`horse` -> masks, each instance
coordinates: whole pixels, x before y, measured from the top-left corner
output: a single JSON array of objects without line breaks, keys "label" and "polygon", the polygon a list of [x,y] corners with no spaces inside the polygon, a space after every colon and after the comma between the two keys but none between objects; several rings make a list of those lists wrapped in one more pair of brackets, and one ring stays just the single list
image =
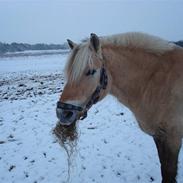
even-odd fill
[{"label": "horse", "polygon": [[141,129],[146,133],[153,137],[157,150],[161,166],[162,183],[176,183],[178,156],[181,146],[183,134],[183,49],[175,44],[158,37],[144,33],[136,32],[130,32],[107,36],[99,37],[95,34],[91,33],[90,37],[84,42],[77,44],[70,40],[67,40],[71,50],[65,70],[66,82],[62,93],[57,103],[56,112],[58,119],[63,126],[70,125],[78,120],[82,120],[87,117],[88,110],[95,104],[103,99],[106,95],[110,94],[117,98],[118,101],[130,109],[134,115]]}]

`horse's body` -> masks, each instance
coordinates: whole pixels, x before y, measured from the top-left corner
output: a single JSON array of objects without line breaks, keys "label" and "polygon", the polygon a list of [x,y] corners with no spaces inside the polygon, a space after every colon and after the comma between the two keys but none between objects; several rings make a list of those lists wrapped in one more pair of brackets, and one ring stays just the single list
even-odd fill
[{"label": "horse's body", "polygon": [[[99,72],[100,68],[104,67],[106,71],[108,81],[106,89],[100,89],[97,100],[101,100],[109,93],[116,97],[120,102],[128,107],[134,114],[138,122],[141,129],[153,137],[157,147],[161,165],[161,170],[163,179],[162,183],[176,183],[175,179],[177,171],[178,154],[181,146],[181,140],[183,136],[183,53],[183,49],[173,44],[155,37],[139,33],[127,33],[129,34],[118,35],[110,37],[99,38],[93,34],[88,42],[78,46],[70,41],[70,46],[73,50],[66,69],[68,80],[60,100],[64,103],[85,108],[88,101],[101,79]],[[95,73],[86,76],[85,73],[89,70]],[[59,113],[69,113],[64,108]],[[74,116],[83,115],[80,111]],[[57,114],[59,118],[61,114]],[[70,115],[64,115],[68,117]]]},{"label": "horse's body", "polygon": [[119,101],[127,106],[135,114],[136,118],[139,123],[140,127],[147,133],[151,135],[155,135],[160,125],[167,126],[167,128],[170,128],[171,134],[173,129],[176,130],[176,134],[183,135],[183,49],[177,48],[162,55],[155,55],[151,53],[147,53],[142,50],[133,50],[129,51],[128,49],[114,46],[106,45],[103,49],[103,54],[105,58],[106,62],[106,67],[108,68],[112,78],[112,83],[110,93],[116,97],[117,97]]}]

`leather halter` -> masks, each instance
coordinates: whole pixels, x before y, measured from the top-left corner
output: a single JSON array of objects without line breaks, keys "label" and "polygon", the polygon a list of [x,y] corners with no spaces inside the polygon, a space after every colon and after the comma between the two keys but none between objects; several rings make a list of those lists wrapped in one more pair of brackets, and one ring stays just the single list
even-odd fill
[{"label": "leather halter", "polygon": [[57,108],[59,108],[65,110],[75,110],[81,112],[83,112],[83,115],[78,118],[81,120],[82,120],[86,118],[87,116],[87,112],[91,107],[92,105],[97,103],[100,97],[99,95],[101,91],[101,90],[105,90],[107,86],[108,82],[108,77],[106,73],[106,71],[104,67],[104,65],[103,65],[100,71],[100,80],[99,84],[96,88],[92,95],[91,95],[90,99],[86,105],[85,108],[84,108],[70,104],[65,103],[58,101],[57,104]]}]

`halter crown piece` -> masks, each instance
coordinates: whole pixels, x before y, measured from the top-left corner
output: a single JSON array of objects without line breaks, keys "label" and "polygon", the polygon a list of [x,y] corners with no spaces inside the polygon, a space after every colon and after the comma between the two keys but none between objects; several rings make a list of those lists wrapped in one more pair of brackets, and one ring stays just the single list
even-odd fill
[{"label": "halter crown piece", "polygon": [[57,108],[59,108],[65,110],[74,110],[78,111],[83,112],[83,115],[78,118],[78,119],[82,120],[86,118],[87,116],[87,112],[91,107],[92,105],[97,103],[100,97],[99,95],[101,91],[101,90],[105,90],[107,87],[108,81],[108,77],[106,73],[106,71],[104,67],[104,65],[103,65],[100,71],[100,80],[99,84],[96,88],[92,95],[91,95],[90,99],[86,105],[85,108],[84,108],[70,104],[65,103],[58,101],[57,104]]}]

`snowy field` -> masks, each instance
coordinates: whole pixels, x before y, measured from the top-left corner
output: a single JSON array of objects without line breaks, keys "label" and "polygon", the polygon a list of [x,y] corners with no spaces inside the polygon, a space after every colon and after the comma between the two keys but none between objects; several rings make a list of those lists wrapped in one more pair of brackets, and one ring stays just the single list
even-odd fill
[{"label": "snowy field", "polygon": [[[65,151],[59,144],[52,133],[52,130],[55,126],[57,121],[55,111],[57,101],[64,84],[63,70],[67,55],[54,55],[50,56],[6,58],[0,59],[0,183],[64,183],[67,179],[68,168],[67,163],[67,155]],[[151,182],[156,183],[160,183],[161,178],[160,173],[160,166],[155,146],[151,137],[143,133],[139,128],[131,112],[119,103],[113,97],[108,96],[101,102],[92,107],[85,120],[79,122],[79,137],[77,147],[77,151],[73,159],[71,171],[70,183],[147,183]],[[183,147],[180,152],[179,161],[178,183],[183,182]]]}]

